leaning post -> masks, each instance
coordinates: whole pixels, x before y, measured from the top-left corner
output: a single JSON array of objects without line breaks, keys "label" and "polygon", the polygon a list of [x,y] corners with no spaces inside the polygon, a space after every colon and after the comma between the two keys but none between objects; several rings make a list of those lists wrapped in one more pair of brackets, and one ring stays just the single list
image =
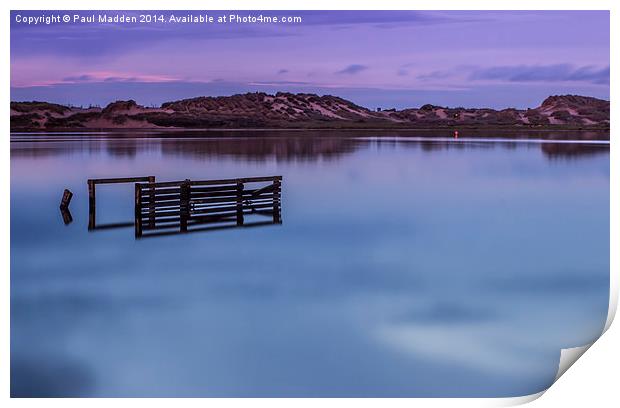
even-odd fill
[{"label": "leaning post", "polygon": [[61,200],[60,207],[62,209],[68,209],[70,203],[72,198],[73,194],[70,190],[66,189],[65,189]]}]

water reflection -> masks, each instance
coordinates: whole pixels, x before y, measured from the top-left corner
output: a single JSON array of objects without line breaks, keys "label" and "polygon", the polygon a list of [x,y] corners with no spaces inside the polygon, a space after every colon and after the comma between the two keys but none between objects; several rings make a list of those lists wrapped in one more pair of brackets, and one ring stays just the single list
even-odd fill
[{"label": "water reflection", "polygon": [[[261,133],[236,135],[239,140],[208,138],[110,138],[97,136],[53,135],[68,140],[49,142],[12,141],[11,169],[11,339],[12,389],[13,395],[114,396],[445,396],[516,396],[540,391],[554,380],[561,348],[580,346],[599,335],[606,317],[609,292],[609,146],[592,144],[601,154],[578,154],[579,160],[551,160],[537,140],[469,140],[464,130],[458,142],[368,135],[338,141],[328,135],[284,142]],[[283,177],[281,217],[286,221],[275,228],[229,228],[216,233],[178,234],[137,241],[129,229],[111,229],[103,233],[88,233],[89,198],[84,179],[133,175],[154,175],[157,181],[223,179],[277,174]],[[97,193],[97,227],[112,220],[131,221],[135,218],[134,184],[103,187]],[[73,222],[66,226],[58,213],[59,193],[66,188],[75,193],[71,206]],[[126,143],[135,147],[135,156],[113,155],[108,151]],[[246,206],[244,225],[252,216],[273,223],[273,216],[254,214]],[[141,221],[149,222],[148,194],[145,190]],[[256,153],[243,148],[243,141],[251,136]],[[236,210],[229,223],[238,223]]]},{"label": "water reflection", "polygon": [[267,161],[272,160],[288,162],[295,161],[306,161],[311,162],[321,160],[329,161],[338,159],[344,155],[352,153],[360,148],[368,145],[368,143],[357,139],[339,138],[321,138],[315,139],[303,137],[293,138],[241,138],[206,140],[187,139],[183,140],[162,140],[160,148],[163,155],[167,155],[205,159],[216,157],[229,157],[246,160],[259,161]]},{"label": "water reflection", "polygon": [[71,213],[68,207],[67,208],[61,207],[60,208],[61,216],[65,225],[68,225],[72,223],[73,222],[73,218]]},{"label": "water reflection", "polygon": [[600,145],[584,144],[551,143],[541,144],[541,148],[544,155],[550,159],[576,159],[583,158],[595,155],[609,154],[609,147],[601,146]]},{"label": "water reflection", "polygon": [[[533,145],[550,158],[568,157],[577,158],[605,152],[609,144],[588,144],[587,141],[596,142],[608,140],[608,134],[595,132],[531,132],[516,138],[519,134],[507,132],[489,134],[501,138],[485,139],[481,133],[475,138],[468,137],[467,132],[458,139],[433,136],[433,132],[424,132],[421,137],[419,132],[388,132],[377,137],[375,133],[364,133],[343,131],[334,133],[324,132],[279,132],[272,134],[265,132],[244,132],[214,132],[202,137],[181,132],[89,135],[61,134],[25,135],[15,134],[11,136],[11,156],[16,157],[43,157],[78,153],[94,155],[104,151],[111,157],[133,158],[142,153],[158,154],[207,160],[216,157],[228,157],[240,160],[261,162],[274,160],[280,162],[305,161],[309,162],[337,160],[374,143],[383,147],[401,145],[426,151],[435,151],[453,149],[490,148],[516,148],[517,142],[542,141]],[[567,139],[578,141],[572,144],[552,143],[553,139],[561,141]],[[224,137],[216,137],[221,133]]]},{"label": "water reflection", "polygon": [[38,355],[30,355],[26,356],[12,355],[10,366],[11,373],[10,380],[10,394],[12,398],[48,398],[73,396],[74,397],[87,396],[92,389],[92,381],[91,374],[85,366],[79,362],[62,356]]}]

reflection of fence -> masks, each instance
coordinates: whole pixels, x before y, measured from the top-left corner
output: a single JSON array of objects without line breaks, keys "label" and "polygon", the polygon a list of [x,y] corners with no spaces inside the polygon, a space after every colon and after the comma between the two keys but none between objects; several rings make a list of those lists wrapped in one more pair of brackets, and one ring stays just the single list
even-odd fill
[{"label": "reflection of fence", "polygon": [[144,182],[155,183],[155,176],[147,176],[145,177],[132,177],[118,178],[96,179],[87,179],[89,199],[89,219],[88,228],[89,230],[114,228],[131,226],[135,223],[132,222],[125,222],[101,225],[97,225],[96,220],[96,184],[110,184],[129,183]]},{"label": "reflection of fence", "polygon": [[[135,234],[137,238],[149,236],[180,233],[236,227],[245,227],[281,223],[281,176],[195,181],[188,180],[156,183],[152,181],[135,184]],[[261,215],[271,217],[270,221],[249,222],[245,219],[252,215]]]}]

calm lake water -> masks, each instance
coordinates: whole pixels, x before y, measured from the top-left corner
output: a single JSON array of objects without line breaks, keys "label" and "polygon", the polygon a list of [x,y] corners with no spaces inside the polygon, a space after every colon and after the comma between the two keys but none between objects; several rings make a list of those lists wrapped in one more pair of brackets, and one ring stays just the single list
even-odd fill
[{"label": "calm lake water", "polygon": [[[95,134],[11,135],[11,384],[13,396],[242,396],[347,397],[518,396],[540,391],[553,383],[562,348],[579,346],[598,338],[607,317],[609,287],[609,143],[569,143],[492,139],[431,140],[373,133],[308,133],[232,132],[225,134]],[[136,239],[133,227],[88,231],[87,178],[155,175],[158,181],[282,175],[282,224]],[[133,184],[97,187],[97,223],[133,221]],[[70,208],[73,221],[66,226],[58,206],[65,187],[75,193]]]}]

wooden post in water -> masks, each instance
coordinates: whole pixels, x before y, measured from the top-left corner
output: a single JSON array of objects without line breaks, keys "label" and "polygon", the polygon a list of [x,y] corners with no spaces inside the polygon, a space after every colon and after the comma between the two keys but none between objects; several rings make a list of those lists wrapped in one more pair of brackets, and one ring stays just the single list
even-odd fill
[{"label": "wooden post in water", "polygon": [[65,189],[62,197],[60,205],[60,209],[64,224],[66,225],[70,224],[73,220],[71,214],[69,210],[69,205],[71,201],[73,195],[71,191],[67,189]]},{"label": "wooden post in water", "polygon": [[67,208],[69,207],[62,207],[61,205],[60,209],[64,224],[67,225],[69,225],[73,220],[69,209]]},{"label": "wooden post in water", "polygon": [[275,179],[273,183],[274,187],[273,196],[273,224],[277,224],[281,223],[280,209],[281,187],[281,182],[279,179]]},{"label": "wooden post in water", "polygon": [[155,177],[153,176],[149,176],[148,179],[148,183],[151,184],[149,187],[149,225],[151,228],[155,227],[155,189],[152,185],[155,181]]},{"label": "wooden post in water", "polygon": [[68,208],[72,198],[73,194],[70,190],[66,189],[65,189],[61,200],[60,207],[61,208],[67,209]]},{"label": "wooden post in water", "polygon": [[88,230],[92,230],[96,227],[95,223],[96,217],[96,203],[95,199],[96,193],[94,180],[89,179],[87,182],[88,184],[89,209],[89,217]]},{"label": "wooden post in water", "polygon": [[134,225],[135,229],[135,237],[139,239],[142,235],[142,199],[141,194],[142,190],[139,183],[135,183],[135,221]]},{"label": "wooden post in water", "polygon": [[244,184],[238,181],[237,186],[237,194],[236,209],[237,225],[239,226],[243,225],[244,221],[243,208],[243,196]]},{"label": "wooden post in water", "polygon": [[189,215],[190,209],[190,180],[186,179],[180,186],[180,201],[179,205],[180,211],[180,232],[187,232],[188,221],[190,214]]}]

